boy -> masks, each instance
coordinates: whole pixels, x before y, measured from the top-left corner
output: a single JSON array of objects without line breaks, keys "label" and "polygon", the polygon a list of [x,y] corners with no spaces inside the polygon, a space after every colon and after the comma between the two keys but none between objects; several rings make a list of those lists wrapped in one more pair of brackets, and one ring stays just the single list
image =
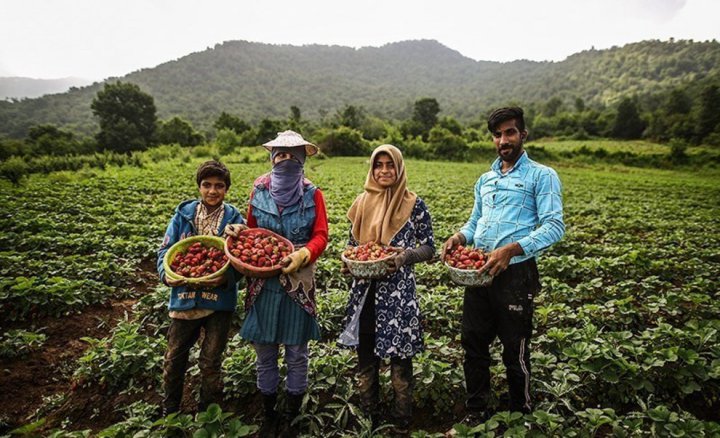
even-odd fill
[{"label": "boy", "polygon": [[174,243],[193,235],[209,235],[222,236],[227,225],[245,223],[238,209],[223,202],[231,183],[229,170],[221,163],[216,161],[207,161],[197,168],[196,179],[201,199],[185,201],[179,204],[167,228],[162,245],[158,251],[157,268],[161,281],[172,288],[169,304],[171,322],[168,332],[168,348],[164,358],[163,385],[165,396],[163,403],[163,416],[179,411],[183,392],[184,379],[190,350],[200,336],[201,328],[204,333],[200,354],[201,386],[198,410],[203,412],[211,404],[222,400],[221,357],[226,345],[232,317],[237,301],[237,282],[239,274],[230,266],[224,276],[219,279],[191,286],[183,280],[171,280],[165,276],[163,261],[165,254]]}]

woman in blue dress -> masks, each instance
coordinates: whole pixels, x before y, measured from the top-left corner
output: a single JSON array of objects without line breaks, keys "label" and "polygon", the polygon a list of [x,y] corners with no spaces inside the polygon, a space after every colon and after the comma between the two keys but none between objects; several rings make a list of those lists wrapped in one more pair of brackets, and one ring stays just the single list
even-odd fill
[{"label": "woman in blue dress", "polygon": [[[271,152],[272,171],[256,179],[250,199],[247,224],[250,228],[258,227],[268,229],[290,240],[296,250],[281,262],[284,266],[281,275],[266,279],[250,279],[245,304],[247,315],[240,332],[241,337],[251,342],[256,352],[257,386],[263,397],[265,417],[259,436],[297,435],[297,427],[291,427],[292,420],[298,415],[304,394],[308,386],[308,341],[320,339],[319,325],[316,320],[315,289],[315,262],[325,249],[328,238],[328,225],[323,193],[304,177],[305,158],[316,153],[318,148],[293,131],[284,131],[275,139],[263,145]],[[284,345],[285,361],[287,367],[285,408],[282,425],[278,425],[278,414],[275,408],[280,378],[278,364],[279,346]]]},{"label": "woman in blue dress", "polygon": [[344,322],[344,330],[340,337],[340,343],[357,349],[358,359],[359,394],[362,409],[377,423],[379,408],[379,370],[382,359],[389,359],[394,398],[391,414],[396,433],[407,433],[412,419],[412,397],[413,381],[412,358],[423,350],[422,318],[416,293],[413,264],[431,259],[435,252],[431,216],[422,199],[407,189],[407,178],[401,150],[391,145],[381,145],[373,151],[363,193],[357,197],[348,212],[351,228],[349,245],[353,246],[373,242],[405,249],[389,261],[388,277],[376,280],[354,279]]}]

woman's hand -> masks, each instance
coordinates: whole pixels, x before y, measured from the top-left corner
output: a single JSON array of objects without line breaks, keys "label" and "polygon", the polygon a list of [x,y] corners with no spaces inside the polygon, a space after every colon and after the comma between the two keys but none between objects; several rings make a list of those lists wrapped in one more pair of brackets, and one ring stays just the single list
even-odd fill
[{"label": "woman's hand", "polygon": [[283,274],[289,274],[293,273],[297,271],[301,268],[307,265],[310,259],[310,251],[304,247],[297,250],[290,254],[281,261],[281,264],[284,266],[282,270]]},{"label": "woman's hand", "polygon": [[227,236],[236,238],[239,233],[244,230],[248,229],[247,225],[241,224],[227,224],[224,230],[224,235]]},{"label": "woman's hand", "polygon": [[340,271],[341,275],[345,276],[349,276],[350,274],[349,268],[347,266],[345,262],[341,260],[341,266]]},{"label": "woman's hand", "polygon": [[387,272],[391,274],[396,272],[405,264],[407,257],[405,250],[403,250],[397,254],[386,262],[388,266]]}]

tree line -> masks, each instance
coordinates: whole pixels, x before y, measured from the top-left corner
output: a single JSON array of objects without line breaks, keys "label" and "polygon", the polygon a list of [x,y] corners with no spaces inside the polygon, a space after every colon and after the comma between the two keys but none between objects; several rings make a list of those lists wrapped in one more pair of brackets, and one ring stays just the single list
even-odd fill
[{"label": "tree line", "polygon": [[[324,114],[320,120],[305,119],[299,106],[290,106],[287,118],[264,118],[254,125],[231,113],[221,112],[213,123],[213,129],[203,132],[196,130],[190,122],[178,116],[159,121],[153,97],[134,83],[118,82],[106,84],[96,95],[90,106],[100,128],[92,139],[51,124],[38,125],[31,128],[26,138],[0,140],[0,159],[5,160],[12,156],[72,155],[106,151],[125,153],[144,150],[159,144],[175,144],[192,147],[214,141],[223,155],[239,147],[259,145],[273,138],[280,130],[293,129],[316,141],[325,155],[366,155],[373,145],[383,142],[395,144],[403,148],[408,157],[457,160],[467,159],[474,143],[491,141],[484,124],[485,114],[479,115],[478,122],[463,125],[453,117],[441,115],[442,109],[437,99],[426,96],[415,101],[411,117],[400,121],[385,120],[369,114],[362,106],[348,105],[332,114]],[[703,144],[720,146],[720,86],[710,83],[698,91],[684,85],[654,97],[651,101],[630,97],[623,98],[616,106],[600,108],[586,106],[582,99],[577,98],[569,109],[561,99],[554,97],[541,104],[531,103],[526,106],[526,118],[532,139],[551,137],[577,140],[597,138],[642,139],[683,146]]]}]

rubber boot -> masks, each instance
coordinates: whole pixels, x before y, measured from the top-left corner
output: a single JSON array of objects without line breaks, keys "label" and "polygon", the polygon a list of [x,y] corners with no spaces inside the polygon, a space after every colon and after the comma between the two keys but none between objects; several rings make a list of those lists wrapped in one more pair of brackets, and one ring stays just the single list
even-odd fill
[{"label": "rubber boot", "polygon": [[283,424],[279,436],[285,438],[294,438],[298,436],[300,431],[299,424],[293,424],[293,422],[300,413],[300,410],[304,396],[304,394],[295,394],[286,393],[286,401],[283,418]]},{"label": "rubber boot", "polygon": [[264,411],[263,423],[257,435],[262,438],[274,438],[278,436],[278,413],[275,408],[277,400],[277,393],[271,394],[262,394]]}]

